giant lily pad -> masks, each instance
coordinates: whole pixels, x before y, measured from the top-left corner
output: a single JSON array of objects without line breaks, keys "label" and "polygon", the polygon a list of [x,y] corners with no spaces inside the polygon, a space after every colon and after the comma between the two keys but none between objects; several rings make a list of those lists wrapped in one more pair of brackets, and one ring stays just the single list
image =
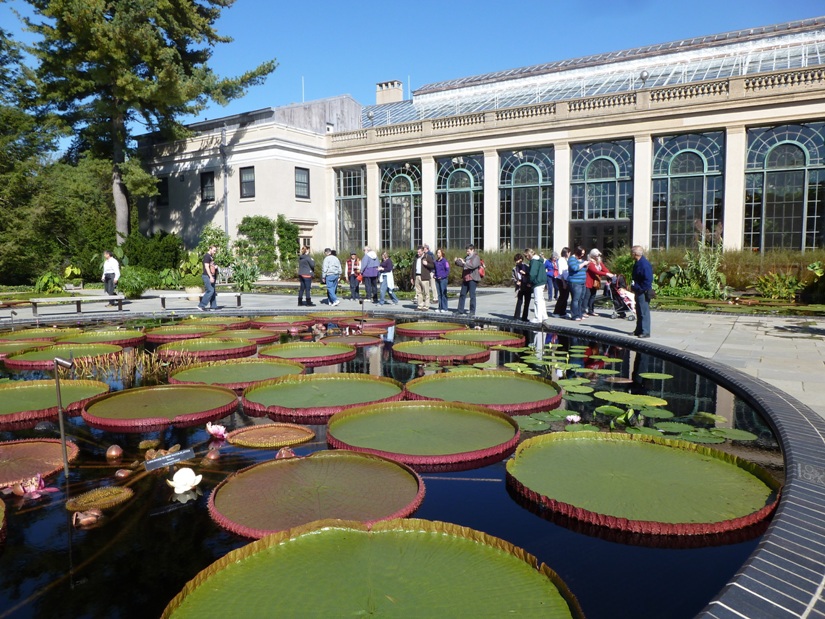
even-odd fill
[{"label": "giant lily pad", "polygon": [[106,486],[91,490],[75,497],[70,498],[66,503],[66,509],[74,512],[79,511],[83,511],[94,508],[101,509],[109,509],[129,499],[134,495],[134,491],[130,488],[118,486]]},{"label": "giant lily pad", "polygon": [[347,410],[333,416],[328,422],[327,441],[331,447],[357,450],[392,458],[422,470],[464,469],[473,468],[503,459],[513,451],[519,439],[518,425],[508,416],[495,410],[453,402],[431,401],[407,401],[371,405]]},{"label": "giant lily pad", "polygon": [[304,371],[304,365],[295,362],[277,359],[242,358],[199,363],[174,372],[169,376],[169,382],[173,384],[211,384],[239,391],[254,384],[288,375],[299,374]]},{"label": "giant lily pad", "polygon": [[233,359],[253,356],[257,351],[257,345],[249,340],[232,338],[204,337],[200,338],[175,341],[160,345],[157,350],[157,354],[160,359],[167,360],[184,357],[189,357],[203,361],[212,360]]},{"label": "giant lily pad", "polygon": [[[30,427],[39,421],[58,416],[57,403],[56,382],[52,380],[37,380],[33,381],[15,381],[0,384],[0,429],[9,429],[8,424],[12,424],[15,428]],[[62,380],[60,384],[61,388],[61,403],[68,414],[79,413],[82,406],[92,398],[109,392],[109,385],[103,382],[87,380]]]},{"label": "giant lily pad", "polygon": [[488,329],[460,329],[442,333],[439,337],[453,341],[465,341],[479,343],[488,346],[522,346],[525,342],[525,337],[516,333],[504,331],[500,331]]},{"label": "giant lily pad", "polygon": [[24,371],[54,369],[54,357],[81,359],[88,359],[112,357],[122,352],[122,347],[109,344],[56,344],[49,346],[11,355],[3,361],[8,369]]},{"label": "giant lily pad", "polygon": [[[0,442],[0,488],[9,487],[28,480],[39,475],[45,477],[59,471],[63,466],[62,446],[59,439],[30,439],[23,440]],[[79,452],[77,445],[67,440],[67,455],[70,462],[76,458]]]},{"label": "giant lily pad", "polygon": [[249,318],[226,316],[199,316],[189,318],[180,322],[181,325],[195,325],[204,326],[202,325],[215,326],[227,330],[231,330],[244,329],[250,326],[251,322]]},{"label": "giant lily pad", "polygon": [[348,318],[338,321],[338,326],[344,328],[355,329],[367,332],[384,332],[389,328],[395,326],[395,320],[391,318],[372,316],[360,316],[358,317]]},{"label": "giant lily pad", "polygon": [[225,337],[246,339],[253,342],[258,345],[264,345],[274,343],[279,341],[281,334],[271,330],[252,328],[246,329],[229,329],[217,332],[213,335],[216,337]]},{"label": "giant lily pad", "polygon": [[242,399],[245,413],[259,416],[266,415],[275,420],[303,423],[323,423],[332,415],[345,409],[370,403],[393,401],[402,399],[404,395],[402,384],[394,379],[363,374],[333,373],[329,374],[295,375],[287,376],[260,384],[246,389]]},{"label": "giant lily pad", "polygon": [[314,319],[303,315],[282,315],[278,316],[271,316],[259,317],[252,319],[250,326],[256,328],[277,331],[299,331],[306,330],[315,323]]},{"label": "giant lily pad", "polygon": [[308,427],[289,423],[269,423],[249,426],[230,432],[227,436],[228,442],[233,445],[262,449],[272,449],[295,445],[310,441],[315,437],[315,433]]},{"label": "giant lily pad", "polygon": [[396,334],[411,337],[418,337],[416,338],[438,336],[443,333],[451,331],[468,329],[465,325],[445,322],[431,321],[420,321],[416,322],[411,322],[400,324],[396,326]]},{"label": "giant lily pad", "polygon": [[483,344],[444,340],[430,340],[428,341],[411,341],[395,343],[392,352],[394,358],[402,360],[436,361],[443,364],[458,363],[470,363],[489,360],[490,350]]},{"label": "giant lily pad", "polygon": [[0,341],[4,342],[21,340],[44,341],[53,341],[60,338],[78,334],[83,330],[79,328],[38,327],[16,331],[4,332],[0,335]]},{"label": "giant lily pad", "polygon": [[[578,603],[558,576],[534,557],[503,540],[457,525],[412,519],[381,522],[368,526],[357,522],[321,521],[272,535],[231,552],[198,574],[169,604],[162,615],[163,619],[214,616],[270,616],[273,608],[282,617],[418,616],[423,617],[496,617],[515,616],[557,619],[583,616]],[[313,582],[324,582],[324,595],[307,595],[307,574],[312,574]],[[227,591],[242,591],[243,595],[227,595]]]},{"label": "giant lily pad", "polygon": [[104,330],[87,331],[77,334],[59,338],[55,343],[78,343],[82,344],[93,343],[102,343],[115,345],[123,347],[134,347],[143,343],[145,339],[145,335],[142,330],[134,329],[108,329]]},{"label": "giant lily pad", "polygon": [[208,337],[218,331],[222,330],[222,326],[196,324],[188,325],[168,325],[147,330],[145,333],[146,337],[146,342],[160,344],[174,341],[204,337]]},{"label": "giant lily pad", "polygon": [[408,516],[418,508],[424,497],[424,486],[420,477],[413,471],[400,463],[377,456],[346,451],[321,451],[304,458],[273,460],[251,466],[228,477],[215,488],[209,499],[209,513],[218,524],[237,534],[256,538],[321,519],[338,518],[370,522]]},{"label": "giant lily pad", "polygon": [[17,341],[0,341],[0,361],[11,355],[41,348],[48,346],[50,344],[46,341],[26,340],[21,340]]},{"label": "giant lily pad", "polygon": [[481,405],[511,414],[556,408],[561,400],[561,390],[549,380],[508,371],[484,371],[486,372],[437,374],[414,379],[406,384],[407,399],[434,399],[454,401]]},{"label": "giant lily pad", "polygon": [[[625,531],[655,535],[698,535],[722,533],[747,527],[768,518],[776,506],[779,486],[768,472],[735,456],[691,443],[662,439],[642,434],[601,434],[578,432],[570,434],[550,434],[529,439],[520,445],[514,458],[507,463],[508,483],[513,490],[527,499],[555,513],[592,524]],[[562,469],[568,472],[563,475],[547,474]]]},{"label": "giant lily pad", "polygon": [[330,323],[337,324],[339,320],[344,320],[350,318],[355,318],[363,316],[363,312],[354,310],[332,310],[328,311],[322,311],[312,312],[307,316],[313,319],[316,324],[325,324]]},{"label": "giant lily pad", "polygon": [[82,410],[83,419],[93,427],[112,431],[135,432],[166,429],[170,424],[179,427],[188,427],[216,420],[236,410],[238,402],[237,397],[232,390],[210,385],[160,385],[149,387],[140,387],[98,397],[87,403]]},{"label": "giant lily pad", "polygon": [[331,343],[327,344],[319,342],[292,342],[283,344],[278,344],[265,347],[258,351],[259,357],[288,359],[301,363],[307,367],[313,367],[338,364],[354,359],[356,355],[356,348],[348,345]]},{"label": "giant lily pad", "polygon": [[381,338],[372,335],[362,334],[357,335],[348,335],[328,336],[321,339],[321,342],[325,344],[337,343],[357,347],[366,347],[380,345],[382,342]]}]

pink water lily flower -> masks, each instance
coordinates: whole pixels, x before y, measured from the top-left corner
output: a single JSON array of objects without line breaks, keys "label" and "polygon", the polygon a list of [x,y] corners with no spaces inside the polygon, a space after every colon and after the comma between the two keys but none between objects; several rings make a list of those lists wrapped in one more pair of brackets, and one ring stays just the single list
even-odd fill
[{"label": "pink water lily flower", "polygon": [[211,422],[207,422],[206,427],[207,432],[213,437],[220,440],[225,440],[227,435],[225,426],[217,424],[212,424]]},{"label": "pink water lily flower", "polygon": [[566,421],[569,423],[578,423],[581,421],[581,417],[579,415],[575,414],[571,414],[566,417]]},{"label": "pink water lily flower", "polygon": [[42,477],[42,475],[38,473],[35,477],[25,480],[19,484],[16,484],[13,488],[13,493],[25,499],[36,499],[41,498],[44,494],[57,492],[60,490],[55,487],[46,487],[45,482]]}]

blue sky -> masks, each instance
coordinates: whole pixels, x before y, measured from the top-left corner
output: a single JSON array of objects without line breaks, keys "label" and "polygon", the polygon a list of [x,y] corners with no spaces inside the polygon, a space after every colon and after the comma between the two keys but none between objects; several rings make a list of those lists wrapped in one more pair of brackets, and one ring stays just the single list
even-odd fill
[{"label": "blue sky", "polygon": [[[218,23],[218,31],[234,40],[215,49],[211,64],[218,75],[236,75],[270,58],[280,64],[264,85],[251,89],[246,96],[225,107],[215,105],[200,114],[197,120],[349,93],[363,105],[375,103],[375,83],[395,79],[403,81],[405,97],[409,97],[408,89],[443,80],[641,46],[825,15],[825,2],[818,0],[686,0],[676,2],[641,0],[537,0],[517,2],[478,0],[435,0],[363,2],[237,0],[231,8],[225,9]],[[24,36],[11,8],[25,6],[20,0],[0,1],[0,26],[19,36]]]}]

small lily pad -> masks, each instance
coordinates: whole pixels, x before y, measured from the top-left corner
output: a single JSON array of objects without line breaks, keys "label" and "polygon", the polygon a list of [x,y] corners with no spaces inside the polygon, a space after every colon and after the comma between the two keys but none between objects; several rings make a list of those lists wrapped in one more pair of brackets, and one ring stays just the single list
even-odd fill
[{"label": "small lily pad", "polygon": [[691,417],[696,420],[701,422],[710,423],[723,423],[727,422],[727,418],[721,415],[713,413],[707,412],[695,412]]},{"label": "small lily pad", "polygon": [[544,421],[557,421],[565,419],[569,411],[563,410],[556,410],[554,411],[546,411],[534,413],[529,416],[533,418]]},{"label": "small lily pad", "polygon": [[599,432],[600,428],[594,425],[590,424],[582,424],[569,424],[565,426],[565,432],[579,432],[583,431],[592,432]]},{"label": "small lily pad", "polygon": [[590,383],[590,380],[585,378],[579,377],[563,379],[557,381],[556,380],[557,384],[563,387],[567,387],[577,385],[582,385]]},{"label": "small lily pad", "polygon": [[750,441],[757,440],[758,436],[750,432],[743,430],[732,428],[715,428],[709,431],[713,435],[719,436],[729,440],[744,441]]},{"label": "small lily pad", "polygon": [[616,416],[624,414],[627,410],[611,405],[603,405],[596,408],[594,412],[610,416]]},{"label": "small lily pad", "polygon": [[591,374],[610,376],[619,374],[619,371],[617,370],[602,368],[596,368],[578,367],[574,369],[576,372],[587,373],[593,373]]},{"label": "small lily pad", "polygon": [[643,415],[647,417],[659,419],[669,419],[674,417],[674,413],[669,410],[651,407],[643,407],[639,412]]},{"label": "small lily pad", "polygon": [[548,422],[529,416],[520,415],[512,417],[518,424],[520,430],[527,431],[542,431],[551,428]]},{"label": "small lily pad", "polygon": [[639,434],[657,436],[661,437],[662,433],[654,428],[644,427],[627,427],[625,430],[626,433],[631,434]]},{"label": "small lily pad", "polygon": [[663,373],[649,372],[644,373],[640,373],[639,376],[640,378],[657,380],[664,380],[673,378],[673,376],[669,374]]},{"label": "small lily pad", "polygon": [[584,385],[570,385],[565,388],[566,393],[579,394],[589,394],[594,392],[594,389],[592,387]]},{"label": "small lily pad", "polygon": [[566,393],[561,397],[564,399],[571,402],[590,402],[593,400],[592,396],[583,394],[573,393]]},{"label": "small lily pad", "polygon": [[677,434],[682,433],[692,432],[697,429],[692,425],[678,422],[660,422],[653,425],[654,427],[664,432]]},{"label": "small lily pad", "polygon": [[92,508],[103,509],[111,508],[131,498],[134,493],[132,489],[118,486],[108,486],[94,489],[70,499],[66,503],[66,509],[73,512],[84,511]]},{"label": "small lily pad", "polygon": [[724,438],[710,434],[706,434],[695,432],[684,432],[679,435],[678,438],[684,440],[699,443],[716,444],[725,442]]}]

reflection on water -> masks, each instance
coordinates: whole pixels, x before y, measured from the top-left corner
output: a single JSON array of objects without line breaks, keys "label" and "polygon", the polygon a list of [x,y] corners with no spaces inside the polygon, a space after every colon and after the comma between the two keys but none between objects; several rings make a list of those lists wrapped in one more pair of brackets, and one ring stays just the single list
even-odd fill
[{"label": "reflection on water", "polygon": [[[205,506],[209,491],[230,472],[273,457],[276,451],[220,446],[220,459],[210,465],[200,462],[211,440],[204,428],[175,429],[145,434],[116,434],[88,428],[79,417],[69,420],[67,432],[82,452],[72,467],[68,485],[61,474],[48,482],[61,490],[35,502],[7,497],[7,539],[0,547],[0,617],[155,617],[191,577],[227,552],[248,542],[221,529],[211,521]],[[577,596],[588,618],[694,617],[726,583],[758,544],[758,538],[702,548],[673,549],[627,544],[629,540],[602,538],[582,528],[561,526],[522,506],[506,492],[504,461],[477,470],[423,475],[427,495],[415,517],[458,523],[507,540],[540,558],[559,574]],[[567,375],[588,377],[596,391],[625,389],[664,398],[677,419],[699,412],[715,413],[727,419],[723,424],[758,434],[758,442],[715,445],[763,465],[782,478],[782,461],[777,444],[766,423],[748,405],[713,383],[668,361],[592,341],[558,336],[525,334],[543,353],[545,344],[586,347],[583,355],[570,359],[571,364],[594,370],[607,366],[598,356],[622,360],[608,364],[624,382],[609,381],[609,376],[566,370]],[[138,443],[147,438],[158,439],[161,447],[192,448],[198,456],[193,466],[203,477],[203,496],[182,504],[174,499],[166,482],[172,472],[146,473],[140,465],[124,480],[116,479],[114,472],[144,458]],[[315,368],[309,372],[342,371],[383,375],[404,382],[438,370],[434,365],[399,362],[392,357],[392,342],[407,340],[390,330],[379,345],[359,349],[354,360],[336,366]],[[135,492],[135,498],[107,513],[101,525],[87,530],[74,529],[64,500],[101,485],[128,484]],[[561,406],[582,416],[582,421],[605,426],[607,420],[592,411],[602,402],[564,401]],[[27,431],[0,432],[0,440],[57,435],[57,424],[49,422]],[[326,447],[325,426],[312,426],[317,439],[294,449],[301,456]],[[230,430],[262,422],[238,412],[220,421]],[[494,351],[491,361],[498,366],[520,360],[516,352]],[[125,453],[120,462],[107,462],[105,452],[111,444],[121,444]],[[307,605],[311,605],[312,595],[323,595],[324,584],[308,580]],[[17,380],[49,377],[47,372],[0,375]],[[644,379],[638,376],[650,372],[672,374],[669,380]],[[110,376],[114,389],[122,388],[123,380]],[[570,475],[572,471],[549,471],[552,475]]]}]

